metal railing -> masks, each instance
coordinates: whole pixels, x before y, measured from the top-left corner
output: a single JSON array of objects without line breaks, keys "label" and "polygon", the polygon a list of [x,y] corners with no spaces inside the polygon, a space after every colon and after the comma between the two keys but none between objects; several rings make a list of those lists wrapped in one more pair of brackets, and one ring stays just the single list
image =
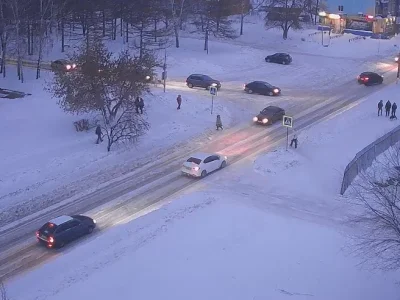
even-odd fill
[{"label": "metal railing", "polygon": [[353,181],[361,171],[364,171],[371,166],[376,157],[384,152],[392,146],[396,144],[400,139],[400,126],[397,126],[396,128],[386,134],[375,141],[356,154],[353,160],[346,166],[343,177],[340,194],[343,195],[347,189],[352,183]]}]

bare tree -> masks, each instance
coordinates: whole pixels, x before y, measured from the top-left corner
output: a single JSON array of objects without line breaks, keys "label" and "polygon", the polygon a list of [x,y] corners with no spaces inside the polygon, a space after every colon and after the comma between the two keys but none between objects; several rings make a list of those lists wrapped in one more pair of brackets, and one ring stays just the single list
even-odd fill
[{"label": "bare tree", "polygon": [[8,42],[13,27],[11,23],[10,12],[9,6],[6,0],[0,0],[0,31],[1,53],[2,51],[1,61],[0,72],[4,73],[3,74],[3,77],[6,77],[6,61]]},{"label": "bare tree", "polygon": [[232,27],[232,21],[228,17],[223,15],[223,8],[224,10],[223,2],[216,0],[199,0],[194,6],[193,4],[192,13],[194,16],[193,24],[200,30],[205,33],[204,40],[204,49],[208,54],[209,46],[209,39],[210,35],[217,37],[232,39],[237,37],[236,31]]},{"label": "bare tree", "polygon": [[247,0],[240,0],[240,8],[241,12],[240,25],[240,35],[243,35],[244,25],[244,21],[245,17],[249,15],[252,12],[260,10],[264,5],[267,0],[261,0],[256,3],[256,5],[249,5],[249,1]]},{"label": "bare tree", "polygon": [[287,39],[289,30],[292,29],[301,29],[301,22],[300,18],[301,14],[304,10],[305,4],[304,0],[273,0],[266,8],[267,15],[265,17],[265,25],[267,29],[274,28],[278,28],[282,29],[283,33],[283,39]]},{"label": "bare tree", "polygon": [[175,47],[178,48],[180,47],[179,32],[180,34],[180,26],[182,22],[182,18],[186,1],[184,0],[169,0],[170,2],[171,9],[172,15],[172,20],[175,38]]},{"label": "bare tree", "polygon": [[106,116],[103,114],[104,120],[104,124],[103,128],[105,132],[105,136],[107,137],[107,152],[111,151],[112,146],[116,144],[125,143],[133,143],[137,141],[137,139],[147,131],[149,127],[149,123],[139,114],[135,112],[134,102],[128,102],[123,104],[116,118],[110,122],[107,122]]},{"label": "bare tree", "polygon": [[43,53],[43,43],[44,45],[46,27],[50,25],[50,22],[52,17],[51,13],[51,9],[53,4],[53,0],[39,0],[39,15],[40,19],[39,24],[39,42],[38,55],[37,66],[36,79],[39,79],[40,77],[41,66]]},{"label": "bare tree", "polygon": [[21,23],[21,18],[24,14],[25,6],[27,3],[22,0],[10,0],[9,3],[12,17],[15,28],[15,35],[17,55],[17,75],[19,79],[22,82],[24,82],[23,68],[22,61],[22,51],[21,46],[22,46]]},{"label": "bare tree", "polygon": [[360,225],[362,233],[356,236],[356,249],[358,253],[364,256],[370,262],[376,262],[378,267],[382,269],[400,269],[400,147],[396,146],[388,150],[383,158],[365,172],[360,175],[359,180],[354,183],[351,192],[351,196],[355,204],[356,212],[350,219],[351,225]]}]

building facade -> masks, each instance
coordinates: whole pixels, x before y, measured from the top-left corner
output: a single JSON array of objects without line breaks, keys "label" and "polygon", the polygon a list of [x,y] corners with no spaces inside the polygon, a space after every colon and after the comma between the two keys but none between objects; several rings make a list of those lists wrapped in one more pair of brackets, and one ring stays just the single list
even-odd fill
[{"label": "building facade", "polygon": [[375,8],[377,0],[326,0],[327,5],[328,7],[328,11],[333,12],[339,12],[339,6],[343,6],[343,13],[351,15],[355,15],[359,13],[375,15]]}]

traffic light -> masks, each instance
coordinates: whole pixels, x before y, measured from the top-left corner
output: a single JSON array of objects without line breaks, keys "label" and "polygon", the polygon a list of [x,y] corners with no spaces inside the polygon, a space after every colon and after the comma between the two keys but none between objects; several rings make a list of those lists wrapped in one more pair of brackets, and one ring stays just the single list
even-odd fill
[{"label": "traffic light", "polygon": [[338,7],[338,11],[341,12],[345,11],[344,10],[344,9],[343,5],[339,5]]}]

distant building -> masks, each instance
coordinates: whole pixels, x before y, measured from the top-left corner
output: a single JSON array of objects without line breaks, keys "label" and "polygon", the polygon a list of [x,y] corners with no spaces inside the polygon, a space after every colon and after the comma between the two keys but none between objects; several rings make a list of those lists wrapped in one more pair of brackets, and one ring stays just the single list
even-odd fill
[{"label": "distant building", "polygon": [[359,13],[375,15],[375,9],[376,1],[378,0],[326,0],[329,12],[333,12],[335,13],[340,12],[339,10],[339,6],[343,6],[343,13],[351,15],[355,15]]}]

